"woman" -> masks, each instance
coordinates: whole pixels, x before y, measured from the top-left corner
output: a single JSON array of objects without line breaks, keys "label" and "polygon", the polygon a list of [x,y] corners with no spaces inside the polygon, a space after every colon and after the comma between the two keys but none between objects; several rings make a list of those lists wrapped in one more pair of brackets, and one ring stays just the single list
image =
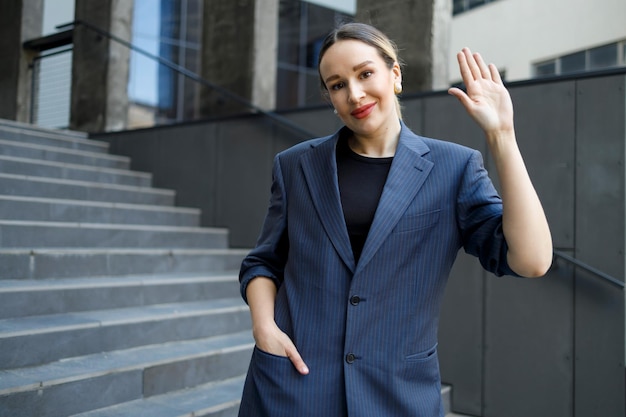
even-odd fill
[{"label": "woman", "polygon": [[497,275],[542,276],[552,263],[552,239],[543,210],[527,173],[515,139],[511,99],[494,65],[486,65],[480,56],[465,49],[457,55],[467,93],[455,88],[449,90],[483,129],[501,181],[502,197],[498,196],[483,167],[480,153],[461,146],[415,135],[402,122],[397,96],[401,91],[402,75],[394,45],[386,36],[371,26],[355,23],[336,28],[325,40],[319,57],[319,72],[323,88],[345,126],[334,135],[301,143],[275,156],[270,207],[257,245],[243,261],[240,276],[242,295],[251,309],[255,345],[240,407],[240,417],[443,416],[436,345],[439,306],[450,270],[459,248],[478,257],[485,268]]}]

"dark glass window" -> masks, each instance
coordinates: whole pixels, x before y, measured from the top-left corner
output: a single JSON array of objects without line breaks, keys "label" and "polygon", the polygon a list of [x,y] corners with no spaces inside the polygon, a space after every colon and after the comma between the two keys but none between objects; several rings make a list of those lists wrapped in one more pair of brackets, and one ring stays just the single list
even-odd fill
[{"label": "dark glass window", "polygon": [[607,68],[613,67],[618,65],[618,43],[607,45],[600,47],[594,48],[589,51],[589,69],[592,70]]},{"label": "dark glass window", "polygon": [[557,61],[553,60],[551,61],[542,63],[535,66],[535,77],[540,77],[554,75],[556,74],[556,62]]},{"label": "dark glass window", "polygon": [[465,0],[454,0],[453,3],[453,14],[455,15],[462,12],[466,10],[465,4]]},{"label": "dark glass window", "polygon": [[319,104],[324,102],[321,93],[317,65],[321,44],[326,35],[336,26],[342,23],[352,21],[353,17],[331,9],[307,2],[290,0],[281,0],[279,11],[278,68],[277,74],[276,109],[284,109]]},{"label": "dark glass window", "polygon": [[469,0],[468,8],[471,9],[485,4],[487,2],[484,0]]},{"label": "dark glass window", "polygon": [[477,7],[496,1],[497,0],[453,0],[453,15],[456,15]]},{"label": "dark glass window", "polygon": [[561,57],[561,74],[567,74],[585,71],[586,67],[586,51],[579,52]]}]

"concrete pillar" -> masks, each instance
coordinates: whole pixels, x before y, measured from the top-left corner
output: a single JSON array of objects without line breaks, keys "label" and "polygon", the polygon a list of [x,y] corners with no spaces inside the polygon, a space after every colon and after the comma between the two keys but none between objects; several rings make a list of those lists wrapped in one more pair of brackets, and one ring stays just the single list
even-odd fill
[{"label": "concrete pillar", "polygon": [[0,56],[3,56],[0,60],[0,98],[0,118],[30,122],[31,72],[29,66],[38,53],[33,51],[24,50],[22,46],[23,42],[29,40],[40,37],[42,33],[43,11],[43,0],[15,0],[0,2]]},{"label": "concrete pillar", "polygon": [[[204,0],[203,14],[202,53],[202,63],[201,76],[211,82],[233,93],[265,110],[272,110],[275,106],[276,77],[278,38],[278,16],[279,0]],[[222,96],[209,88],[202,88],[199,110],[201,116],[207,117],[249,111],[247,107]]]},{"label": "concrete pillar", "polygon": [[[79,24],[75,29],[72,72],[72,91],[70,125],[72,129],[91,132],[111,131],[124,129],[127,123],[128,103],[128,94],[127,89],[129,69],[130,50],[124,46],[101,35]],[[85,21],[126,41],[131,39],[133,1],[128,0],[101,0],[97,1],[76,1],[75,19]]]},{"label": "concrete pillar", "polygon": [[400,58],[405,64],[403,75],[403,88],[406,93],[444,89],[448,88],[448,65],[450,30],[452,15],[452,0],[388,0],[383,2],[379,0],[357,0],[356,21],[372,24],[384,32],[398,45],[400,52]]}]

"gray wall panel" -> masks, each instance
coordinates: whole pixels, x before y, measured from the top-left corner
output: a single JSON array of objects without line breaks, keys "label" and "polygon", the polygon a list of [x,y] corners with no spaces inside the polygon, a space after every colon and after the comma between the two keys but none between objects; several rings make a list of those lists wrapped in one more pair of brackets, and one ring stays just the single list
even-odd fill
[{"label": "gray wall panel", "polygon": [[485,158],[486,152],[486,145],[483,133],[477,126],[469,116],[461,104],[455,97],[445,95],[437,95],[423,99],[423,130],[420,134],[426,136],[458,143],[479,150]]},{"label": "gray wall panel", "polygon": [[453,268],[446,290],[442,306],[439,335],[440,342],[438,346],[442,381],[452,386],[453,403],[457,412],[472,415],[482,415],[483,379],[483,304],[484,282],[482,267],[475,257],[466,254],[461,250]]},{"label": "gray wall panel", "polygon": [[572,415],[573,397],[572,386],[574,377],[572,364],[573,352],[573,285],[571,279],[559,279],[552,273],[541,279],[523,279],[507,277],[487,279],[485,301],[485,376],[484,417],[508,416],[513,417],[567,417]]},{"label": "gray wall panel", "polygon": [[575,85],[574,81],[511,88],[511,94],[515,107],[517,140],[530,176],[544,207],[551,229],[554,246],[558,248],[572,248],[574,244],[574,185],[576,121]]},{"label": "gray wall panel", "polygon": [[424,100],[418,98],[414,99],[407,98],[406,100],[401,100],[402,111],[403,115],[403,120],[409,128],[413,130],[416,134],[423,134],[424,128],[423,118],[424,108]]},{"label": "gray wall panel", "polygon": [[[215,197],[217,205],[216,216],[218,226],[229,227],[231,246],[236,247],[250,247],[250,239],[255,239],[260,230],[259,226],[262,222],[265,214],[263,210],[250,209],[252,204],[256,207],[258,201],[265,201],[265,209],[269,200],[269,192],[271,184],[271,171],[273,155],[271,144],[258,138],[272,135],[272,127],[270,123],[261,121],[254,123],[242,123],[234,120],[219,124],[217,135],[218,139],[216,166],[219,177]],[[255,184],[254,188],[249,186]]]},{"label": "gray wall panel", "polygon": [[[625,122],[624,75],[578,81],[577,144],[576,257],[619,279],[624,280],[624,186]],[[579,270],[577,274],[576,301],[576,415],[624,416],[625,412],[624,391],[624,297],[623,292],[605,284],[598,284],[597,279]]]},{"label": "gray wall panel", "polygon": [[575,320],[576,324],[574,345],[575,349],[575,416],[622,416],[626,415],[624,398],[626,391],[624,361],[624,293],[609,284],[598,282],[598,278],[579,270],[576,274],[576,313]]},{"label": "gray wall panel", "polygon": [[307,131],[312,133],[313,136],[323,136],[330,135],[343,126],[343,125],[339,117],[333,113],[333,109],[331,105],[328,105],[306,111],[307,112],[290,112],[285,114],[284,116]]},{"label": "gray wall panel", "polygon": [[576,256],[582,260],[616,277],[624,277],[624,160],[625,150],[624,145],[626,140],[624,118],[625,111],[624,76],[610,77],[578,81],[578,104],[576,117],[577,127],[577,181]]}]

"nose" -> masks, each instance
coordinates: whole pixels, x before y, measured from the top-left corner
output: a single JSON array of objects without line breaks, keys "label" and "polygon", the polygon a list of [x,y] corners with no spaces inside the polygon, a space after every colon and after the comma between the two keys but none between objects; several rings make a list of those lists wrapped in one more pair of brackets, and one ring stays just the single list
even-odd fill
[{"label": "nose", "polygon": [[348,87],[349,91],[348,99],[350,103],[354,103],[355,104],[359,102],[364,96],[364,91],[360,83],[356,82],[351,82]]}]

